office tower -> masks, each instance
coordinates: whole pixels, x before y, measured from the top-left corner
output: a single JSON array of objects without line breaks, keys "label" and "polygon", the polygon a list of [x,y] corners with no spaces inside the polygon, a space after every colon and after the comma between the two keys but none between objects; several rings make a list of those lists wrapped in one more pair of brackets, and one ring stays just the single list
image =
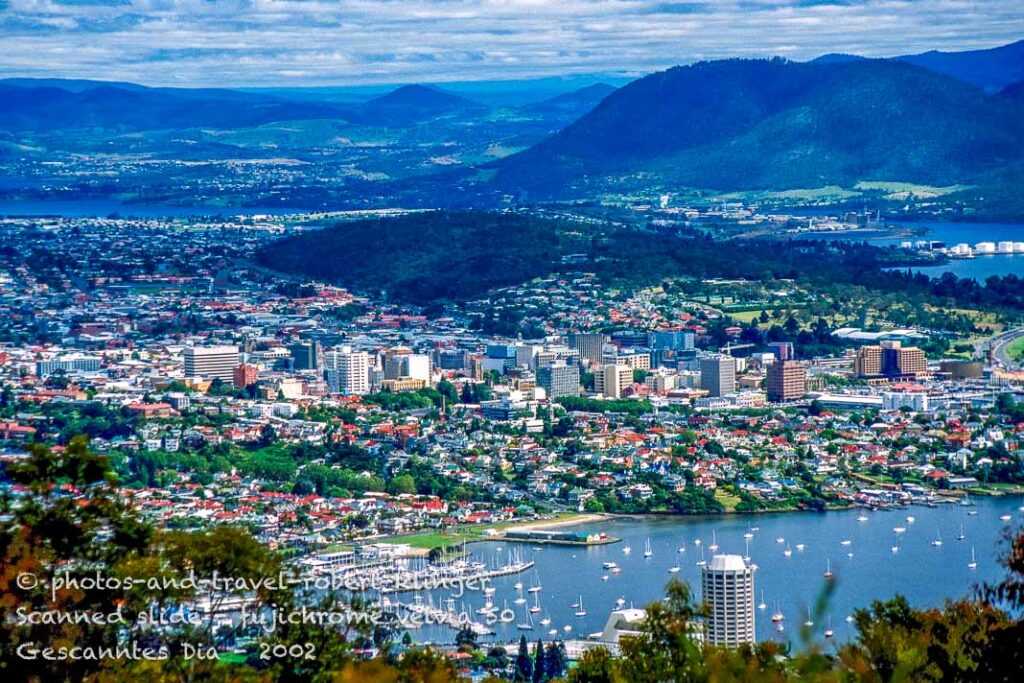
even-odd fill
[{"label": "office tower", "polygon": [[921,349],[914,347],[903,347],[899,341],[885,341],[879,346],[866,346],[858,350],[855,362],[855,373],[861,377],[883,376],[888,377],[894,377],[906,375],[919,375],[927,372],[927,358]]},{"label": "office tower", "polygon": [[806,369],[802,364],[791,360],[778,360],[767,367],[766,390],[768,400],[774,402],[785,402],[798,399],[804,395],[805,391],[807,374]]},{"label": "office tower", "polygon": [[288,346],[293,370],[316,370],[319,366],[319,344],[316,342],[301,342]]},{"label": "office tower", "polygon": [[61,371],[66,374],[96,372],[101,368],[101,358],[78,354],[70,354],[58,358],[36,362],[36,377],[44,377]]},{"label": "office tower", "polygon": [[724,355],[700,359],[701,388],[707,390],[710,397],[719,397],[736,392],[736,370],[735,361],[731,356]]},{"label": "office tower", "polygon": [[257,383],[258,379],[258,369],[256,365],[242,364],[236,367],[233,372],[233,384],[235,388],[243,389]]},{"label": "office tower", "polygon": [[239,354],[237,346],[222,346],[198,347],[186,347],[184,353],[184,373],[187,378],[198,377],[209,380],[220,379],[225,382],[233,382],[235,368],[239,363]]},{"label": "office tower", "polygon": [[579,396],[580,375],[578,365],[569,365],[563,360],[558,360],[537,369],[536,374],[537,385],[545,389],[549,401],[564,396]]},{"label": "office tower", "polygon": [[754,644],[755,637],[754,569],[746,564],[742,557],[737,555],[715,555],[709,564],[702,568],[701,579],[703,601],[710,611],[705,621],[705,641],[712,645],[734,647],[744,644]]},{"label": "office tower", "polygon": [[783,341],[779,342],[772,342],[767,345],[775,355],[778,360],[786,361],[787,360],[795,360],[795,351],[793,343],[788,341]]},{"label": "office tower", "polygon": [[403,366],[403,358],[408,355],[412,355],[412,350],[408,348],[399,346],[390,348],[384,353],[384,379],[397,379],[402,376]]},{"label": "office tower", "polygon": [[353,351],[351,347],[344,346],[339,349],[328,351],[325,355],[325,377],[330,392],[348,395],[362,395],[370,392],[370,357],[368,353],[361,351]]},{"label": "office tower", "polygon": [[606,341],[606,335],[598,333],[572,333],[568,335],[568,346],[575,348],[578,352],[581,360],[597,364],[602,363],[603,347]]},{"label": "office tower", "polygon": [[633,380],[633,370],[629,366],[621,365],[604,365],[595,372],[595,391],[609,398],[621,398],[623,390],[631,385]]}]

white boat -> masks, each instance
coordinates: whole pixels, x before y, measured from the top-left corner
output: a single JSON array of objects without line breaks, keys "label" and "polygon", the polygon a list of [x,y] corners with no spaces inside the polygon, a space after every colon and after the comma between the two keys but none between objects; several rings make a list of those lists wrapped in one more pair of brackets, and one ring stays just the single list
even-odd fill
[{"label": "white boat", "polygon": [[785,542],[785,538],[783,537],[777,537],[776,540],[776,542],[780,544]]},{"label": "white boat", "polygon": [[679,546],[677,550],[678,554],[682,554],[686,552],[685,546]]},{"label": "white boat", "polygon": [[1012,516],[1008,514],[1004,514],[999,517],[1000,520],[1006,522],[1006,521],[1010,521],[1012,518]]},{"label": "white boat", "polygon": [[526,600],[523,594],[522,587],[522,583],[516,584],[516,588],[518,592],[518,597],[514,600],[514,604],[525,604]]},{"label": "white boat", "polygon": [[795,547],[797,551],[803,551],[806,547],[804,543],[800,543],[795,546]]},{"label": "white boat", "polygon": [[830,560],[827,559],[827,567],[825,572],[823,576],[824,576],[825,579],[832,579],[834,575],[831,569],[830,564]]},{"label": "white boat", "polygon": [[602,568],[607,569],[612,569],[618,566],[616,562],[610,561],[606,561],[602,563]]},{"label": "white boat", "polygon": [[857,517],[857,521],[860,522],[864,522],[868,521],[868,517],[862,513]]},{"label": "white boat", "polygon": [[851,615],[849,615],[845,617],[845,621],[848,623],[853,623],[854,621],[854,617]]},{"label": "white boat", "polygon": [[694,545],[700,546],[702,543],[701,539],[698,538],[694,540]]},{"label": "white boat", "polygon": [[526,615],[528,620],[517,624],[517,630],[534,630],[534,625],[529,611]]},{"label": "white boat", "polygon": [[701,551],[701,558],[700,560],[696,562],[696,565],[702,567],[706,565],[706,561],[704,557],[704,551],[702,546]]},{"label": "white boat", "polygon": [[753,528],[749,526],[748,531],[742,536],[746,539],[750,539],[754,537]]},{"label": "white boat", "polygon": [[789,558],[792,554],[792,551],[788,545],[787,546],[783,553],[785,557]]},{"label": "white boat", "polygon": [[616,606],[620,608],[624,606],[625,604],[625,599],[622,597],[620,597],[616,599]]},{"label": "white boat", "polygon": [[630,554],[631,550],[631,546],[626,545],[622,550],[623,554]]},{"label": "white boat", "polygon": [[778,605],[776,611],[772,614],[771,619],[772,622],[777,623],[784,621],[784,616],[780,608],[779,610]]},{"label": "white boat", "polygon": [[651,539],[647,538],[645,543],[644,558],[650,558],[653,554],[651,547],[650,540]]},{"label": "white boat", "polygon": [[547,615],[545,615],[545,617],[541,619],[539,623],[543,626],[548,626],[551,622],[551,618]]},{"label": "white boat", "polygon": [[961,523],[960,530],[957,536],[957,540],[964,540],[966,537],[964,533],[963,526]]},{"label": "white boat", "polygon": [[608,574],[604,574],[603,576],[602,574],[602,581],[608,581],[610,577],[609,576]]},{"label": "white boat", "polygon": [[966,513],[970,516],[974,516],[978,514],[978,511],[973,509],[971,510],[970,510]]},{"label": "white boat", "polygon": [[898,539],[894,534],[894,539],[893,544],[891,548],[891,552],[894,553],[899,553]]},{"label": "white boat", "polygon": [[762,611],[766,610],[767,606],[765,601],[764,598],[764,592],[762,588],[761,595],[761,600],[759,604],[757,606],[758,609]]},{"label": "white boat", "polygon": [[972,545],[971,562],[967,565],[969,569],[977,569],[977,563],[975,555],[975,549]]},{"label": "white boat", "polygon": [[810,609],[808,606],[807,613],[807,619],[804,623],[804,626],[809,627],[813,627],[814,623],[811,617]]},{"label": "white boat", "polygon": [[586,616],[587,613],[583,605],[582,596],[579,597],[578,607],[574,613],[576,617],[581,617]]},{"label": "white boat", "polygon": [[571,625],[566,625],[563,627],[563,631],[566,633],[568,633],[572,631],[573,630]]},{"label": "white boat", "polygon": [[558,630],[556,629],[551,629],[548,631],[548,635],[551,636],[557,636],[558,632]]},{"label": "white boat", "polygon": [[902,534],[906,531],[906,527],[894,527],[893,529],[894,533],[898,534]]},{"label": "white boat", "polygon": [[513,587],[517,590],[521,590],[523,587],[523,585],[521,581],[520,582],[516,582]]},{"label": "white boat", "polygon": [[840,542],[841,547],[842,546],[848,546],[852,544],[852,541],[848,539],[845,539]]},{"label": "white boat", "polygon": [[713,534],[712,543],[709,547],[709,549],[712,553],[716,552],[719,548],[718,544],[717,543],[715,532],[713,530]]},{"label": "white boat", "polygon": [[669,573],[677,573],[680,571],[680,567],[677,565],[671,566],[668,570]]},{"label": "white boat", "polygon": [[906,518],[906,522],[912,524],[916,521],[914,516],[907,516]]},{"label": "white boat", "polygon": [[937,547],[941,546],[943,542],[942,542],[940,533],[937,529],[937,535],[936,539],[931,542],[932,547]]},{"label": "white boat", "polygon": [[536,614],[541,611],[541,607],[539,603],[539,593],[534,593],[535,600],[534,601],[534,605],[529,608],[529,612],[532,614]]}]

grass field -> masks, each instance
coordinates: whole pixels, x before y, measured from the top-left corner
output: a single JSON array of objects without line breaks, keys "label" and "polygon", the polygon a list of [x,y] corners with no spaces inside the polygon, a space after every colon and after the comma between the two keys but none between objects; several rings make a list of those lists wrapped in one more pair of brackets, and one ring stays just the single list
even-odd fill
[{"label": "grass field", "polygon": [[1019,360],[1024,358],[1024,337],[1019,337],[1009,344],[1007,348],[1007,355],[1014,360]]},{"label": "grass field", "polygon": [[[451,547],[466,542],[485,540],[489,537],[487,531],[500,531],[507,528],[527,523],[534,523],[524,520],[513,520],[492,524],[469,526],[453,530],[420,532],[404,535],[392,536],[380,539],[381,543],[408,544],[414,548],[422,550],[430,550],[446,546]],[[560,513],[545,521],[552,523],[559,522],[563,523],[578,516],[577,512]]]}]

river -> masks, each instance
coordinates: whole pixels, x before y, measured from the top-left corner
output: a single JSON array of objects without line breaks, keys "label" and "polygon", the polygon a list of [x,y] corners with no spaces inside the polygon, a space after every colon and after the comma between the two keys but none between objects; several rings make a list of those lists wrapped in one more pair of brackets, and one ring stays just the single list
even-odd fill
[{"label": "river", "polygon": [[[974,516],[963,506],[913,507],[903,510],[865,512],[868,519],[860,523],[861,510],[720,517],[653,517],[619,518],[576,527],[582,531],[604,531],[623,540],[619,543],[591,547],[539,546],[490,542],[469,545],[472,555],[487,562],[507,558],[510,549],[536,561],[535,569],[519,575],[495,579],[494,603],[500,610],[506,602],[517,613],[513,623],[492,625],[497,633],[481,640],[513,641],[524,633],[529,640],[550,640],[549,629],[557,629],[561,637],[580,638],[602,629],[618,598],[638,608],[664,596],[665,584],[674,576],[692,585],[699,600],[701,546],[709,561],[713,533],[722,553],[744,555],[744,534],[755,526],[749,549],[751,561],[758,566],[755,576],[755,603],[761,602],[762,592],[768,608],[756,612],[758,640],[794,638],[807,618],[807,611],[824,589],[826,566],[830,563],[836,587],[827,610],[811,630],[819,640],[830,622],[837,640],[852,636],[853,627],[844,620],[856,608],[869,606],[872,599],[886,599],[900,592],[916,607],[940,606],[945,599],[967,596],[979,581],[995,582],[1004,575],[998,559],[1004,532],[1024,518],[1019,497],[978,499]],[[539,581],[542,587],[538,597],[542,610],[533,621],[549,614],[552,624],[523,632],[516,625],[526,620],[525,607],[533,603],[533,596],[526,593],[527,605],[515,605],[517,580],[527,588]],[[453,642],[454,632],[446,627],[423,627],[412,634],[420,641]],[[456,609],[473,611],[484,603],[482,594],[468,594],[456,600]],[[769,617],[778,609],[784,614],[784,631],[779,633]],[[623,570],[616,576],[601,567],[604,561],[615,561]],[[435,591],[431,597],[436,605],[444,601],[450,592]],[[586,617],[576,617],[574,605],[582,597]],[[969,570],[972,546],[976,552],[978,568]],[[653,555],[645,560],[643,550],[649,537]],[[1004,513],[1014,515],[1008,523],[999,519]],[[893,527],[906,527],[904,534],[894,534]],[[680,571],[674,575],[668,569],[678,563]],[[412,594],[403,594],[401,601],[412,601]],[[962,524],[965,540],[957,540]],[[940,535],[942,546],[931,545]],[[899,552],[890,550],[896,541]]]}]

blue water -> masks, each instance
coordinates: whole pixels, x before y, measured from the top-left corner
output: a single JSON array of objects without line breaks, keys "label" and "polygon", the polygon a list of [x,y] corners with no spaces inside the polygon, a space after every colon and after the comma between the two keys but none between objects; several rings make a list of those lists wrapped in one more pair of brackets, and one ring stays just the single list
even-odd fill
[{"label": "blue water", "polygon": [[[523,606],[514,606],[516,580],[521,580],[526,588],[539,579],[542,611],[533,621],[548,613],[552,619],[551,625],[525,632],[529,640],[549,640],[548,629],[557,628],[561,637],[583,637],[601,630],[618,597],[638,608],[663,597],[671,566],[679,562],[680,573],[673,575],[692,584],[699,601],[700,549],[693,541],[701,538],[706,551],[716,533],[720,553],[744,555],[744,535],[752,525],[759,527],[750,543],[750,557],[759,567],[755,575],[755,602],[760,602],[762,593],[768,609],[756,612],[758,639],[797,639],[800,628],[827,581],[823,575],[830,560],[836,588],[826,612],[810,630],[820,640],[830,618],[837,640],[851,636],[853,627],[844,620],[855,608],[869,606],[872,599],[887,599],[900,592],[917,607],[937,607],[947,599],[969,596],[978,581],[998,581],[1004,572],[998,563],[1002,533],[1024,518],[1018,507],[1024,499],[1008,498],[978,500],[978,516],[968,516],[966,508],[954,505],[868,513],[868,522],[857,522],[858,510],[823,513],[796,513],[718,518],[627,518],[580,526],[578,530],[603,531],[623,539],[621,543],[583,548],[519,545],[491,542],[469,545],[472,554],[482,560],[505,559],[512,548],[536,560],[536,572],[496,579],[494,603],[500,610],[505,600],[517,613],[512,624],[494,624],[497,634],[483,640],[513,641],[523,633],[515,625],[524,620]],[[421,641],[450,642],[454,636],[452,629],[433,626],[412,633]],[[456,609],[474,610],[485,603],[482,594],[457,598]],[[623,572],[604,581],[603,561],[617,561]],[[778,633],[769,616],[778,608],[784,613],[784,632]],[[571,606],[581,595],[588,615],[577,619]],[[899,540],[900,552],[892,553],[894,527],[907,527]],[[972,544],[976,550],[978,569],[968,569]],[[643,558],[645,539],[650,538],[654,557]],[[434,604],[448,597],[448,592],[434,592]],[[998,519],[1003,513],[1015,516],[1009,523]],[[931,546],[939,532],[944,545]],[[961,523],[967,538],[957,541]],[[788,543],[793,550],[791,558],[783,555]],[[627,556],[621,551],[627,543],[633,551]],[[848,547],[839,544],[844,538],[852,541]],[[798,543],[807,544],[803,551],[795,550]],[[909,514],[917,519],[911,524],[905,520]],[[562,629],[566,624],[573,628],[567,635]],[[407,593],[399,599],[412,601]]]}]

